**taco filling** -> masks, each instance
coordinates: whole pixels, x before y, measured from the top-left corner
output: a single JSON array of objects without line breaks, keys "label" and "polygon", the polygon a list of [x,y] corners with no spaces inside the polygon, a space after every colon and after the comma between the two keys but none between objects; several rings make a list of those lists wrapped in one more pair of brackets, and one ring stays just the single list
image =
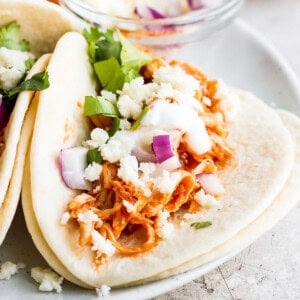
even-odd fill
[{"label": "taco filling", "polygon": [[28,41],[20,38],[20,27],[17,22],[13,21],[1,27],[0,28],[0,157],[4,150],[5,144],[5,128],[15,105],[17,99],[17,95],[22,91],[27,90],[41,90],[47,88],[49,84],[46,73],[37,73],[29,79],[25,80],[27,73],[31,68],[35,61],[35,57],[30,51],[30,46]]},{"label": "taco filling", "polygon": [[[209,80],[203,72],[189,64],[172,61],[168,63],[161,58],[151,57],[136,49],[120,36],[112,32],[101,33],[94,29],[84,34],[89,44],[90,58],[102,89],[98,96],[86,96],[83,108],[92,125],[90,139],[82,141],[82,146],[62,149],[60,155],[61,174],[68,188],[84,190],[69,201],[61,220],[62,225],[76,224],[79,231],[79,245],[89,247],[95,254],[94,262],[97,267],[106,263],[111,255],[117,254],[126,256],[148,251],[155,247],[161,240],[170,238],[175,227],[180,225],[187,215],[196,213],[203,209],[220,209],[222,205],[222,195],[227,192],[218,176],[218,171],[226,166],[227,162],[233,158],[234,148],[227,139],[228,133],[227,127],[238,101],[234,102],[224,95],[224,83],[214,80]],[[209,220],[206,222],[190,224],[197,229],[206,227],[212,224]],[[107,76],[108,71],[115,76]],[[93,39],[98,34],[97,40]]]}]

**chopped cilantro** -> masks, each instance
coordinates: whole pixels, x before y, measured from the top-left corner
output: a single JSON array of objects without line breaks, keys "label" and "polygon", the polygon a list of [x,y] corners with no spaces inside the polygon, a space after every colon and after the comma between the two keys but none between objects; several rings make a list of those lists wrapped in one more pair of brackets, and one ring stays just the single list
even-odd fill
[{"label": "chopped cilantro", "polygon": [[108,133],[110,137],[114,135],[119,129],[120,125],[120,118],[118,117],[114,117]]},{"label": "chopped cilantro", "polygon": [[201,222],[195,222],[190,225],[190,226],[195,228],[196,229],[200,229],[208,227],[212,225],[212,222],[210,221],[203,221]]},{"label": "chopped cilantro", "polygon": [[90,149],[92,150],[88,150],[87,155],[87,163],[90,164],[94,162],[97,163],[101,164],[103,160],[103,159],[99,150],[97,149]]},{"label": "chopped cilantro", "polygon": [[7,93],[8,97],[12,97],[22,91],[38,91],[43,90],[49,87],[49,77],[47,72],[39,72],[41,73],[37,73],[30,78],[22,82],[17,86],[11,90]]},{"label": "chopped cilantro", "polygon": [[103,89],[106,89],[113,92],[122,89],[125,82],[129,82],[139,76],[139,72],[141,67],[151,61],[151,57],[147,54],[134,47],[131,43],[118,32],[115,32],[111,30],[107,30],[106,32],[101,32],[98,28],[92,27],[89,31],[85,29],[83,34],[87,41],[89,46],[89,53],[90,59],[94,67],[95,71]]},{"label": "chopped cilantro", "polygon": [[149,112],[150,108],[146,106],[142,111],[141,113],[130,129],[132,131],[134,131],[140,126],[141,122],[147,113]]},{"label": "chopped cilantro", "polygon": [[124,82],[125,76],[120,65],[114,56],[109,59],[95,63],[94,65],[94,69],[101,84],[102,88],[112,92],[116,92],[118,90],[122,89]]},{"label": "chopped cilantro", "polygon": [[30,50],[28,41],[20,38],[20,25],[18,25],[16,21],[13,21],[4,26],[0,27],[0,47],[4,47],[10,49],[24,51],[28,51]]},{"label": "chopped cilantro", "polygon": [[85,99],[84,108],[84,112],[86,116],[90,116],[99,114],[104,116],[113,117],[118,117],[119,113],[117,107],[112,103],[104,98],[100,96],[95,97],[91,96],[86,96]]}]

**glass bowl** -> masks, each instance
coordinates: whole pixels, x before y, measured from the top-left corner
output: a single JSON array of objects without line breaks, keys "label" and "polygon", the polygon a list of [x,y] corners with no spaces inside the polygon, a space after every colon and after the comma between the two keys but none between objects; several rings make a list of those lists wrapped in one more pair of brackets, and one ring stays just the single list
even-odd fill
[{"label": "glass bowl", "polygon": [[147,46],[175,46],[198,41],[208,36],[216,31],[225,27],[233,18],[241,7],[244,0],[223,0],[219,6],[191,11],[182,15],[173,17],[169,17],[158,19],[148,19],[128,18],[109,15],[95,9],[81,0],[61,0],[60,4],[87,22],[97,25],[104,29],[109,28],[117,28],[121,30],[123,34],[134,42]]}]

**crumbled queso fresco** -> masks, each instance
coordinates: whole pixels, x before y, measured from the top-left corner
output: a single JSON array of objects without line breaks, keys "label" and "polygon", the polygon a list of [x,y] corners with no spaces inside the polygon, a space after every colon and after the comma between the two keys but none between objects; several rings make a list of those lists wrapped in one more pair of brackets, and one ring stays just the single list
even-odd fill
[{"label": "crumbled queso fresco", "polygon": [[36,282],[40,284],[39,287],[39,291],[47,292],[56,291],[57,293],[61,293],[62,291],[62,287],[61,285],[63,281],[63,277],[61,277],[49,268],[47,268],[35,267],[31,269],[31,276]]},{"label": "crumbled queso fresco", "polygon": [[1,264],[0,273],[0,280],[10,280],[12,276],[16,274],[16,272],[17,274],[19,269],[25,268],[25,264],[23,263],[19,263],[15,264],[9,261],[7,261]]},{"label": "crumbled queso fresco", "polygon": [[5,90],[3,91],[14,89],[25,74],[27,70],[26,65],[26,61],[31,58],[33,58],[32,54],[28,52],[23,52],[18,50],[14,50],[8,49],[4,47],[0,47],[0,89]]}]

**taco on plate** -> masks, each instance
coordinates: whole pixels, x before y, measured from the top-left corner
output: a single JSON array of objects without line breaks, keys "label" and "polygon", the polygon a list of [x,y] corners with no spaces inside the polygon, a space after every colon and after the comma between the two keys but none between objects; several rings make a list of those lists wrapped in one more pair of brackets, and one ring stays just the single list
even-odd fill
[{"label": "taco on plate", "polygon": [[65,271],[87,286],[98,287],[102,285],[122,286],[162,277],[171,270],[197,259],[235,236],[263,213],[282,189],[291,171],[295,154],[291,136],[276,113],[262,102],[248,93],[232,89],[219,81],[211,80],[198,68],[176,61],[169,62],[149,55],[135,48],[118,33],[110,31],[101,32],[94,28],[84,32],[84,37],[77,33],[67,33],[58,42],[46,70],[53,79],[49,88],[40,93],[33,133],[27,160],[27,174],[23,186],[23,204],[27,225],[37,246],[51,265],[51,257],[56,259],[52,266],[58,271]]},{"label": "taco on plate", "polygon": [[[21,128],[28,108],[36,92],[49,86],[48,74],[44,72],[50,56],[42,54],[53,51],[56,41],[67,31],[76,29],[76,23],[74,19],[60,10],[56,6],[43,1],[4,1],[0,0],[0,244],[2,243],[14,215],[19,198],[24,160],[24,155],[17,150],[21,134]],[[55,22],[56,26],[48,27]]]}]

